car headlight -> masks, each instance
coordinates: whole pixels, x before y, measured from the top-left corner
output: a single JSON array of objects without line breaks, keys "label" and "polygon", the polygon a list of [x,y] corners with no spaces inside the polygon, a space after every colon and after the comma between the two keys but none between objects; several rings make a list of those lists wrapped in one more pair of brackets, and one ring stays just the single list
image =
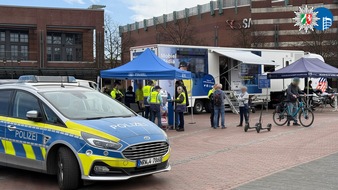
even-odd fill
[{"label": "car headlight", "polygon": [[118,150],[122,145],[120,144],[107,139],[103,138],[93,135],[83,132],[81,134],[83,139],[89,144],[96,147],[106,149],[114,150]]}]

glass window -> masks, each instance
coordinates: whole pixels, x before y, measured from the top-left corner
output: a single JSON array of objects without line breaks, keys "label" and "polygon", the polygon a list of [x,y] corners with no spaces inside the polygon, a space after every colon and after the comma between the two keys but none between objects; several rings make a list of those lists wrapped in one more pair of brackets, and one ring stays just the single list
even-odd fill
[{"label": "glass window", "polygon": [[56,124],[61,125],[63,125],[63,122],[59,118],[47,105],[43,104],[42,106],[43,108],[46,120],[46,123]]},{"label": "glass window", "polygon": [[0,115],[3,116],[8,116],[9,107],[12,94],[12,91],[5,90],[1,90],[3,91],[0,91]]},{"label": "glass window", "polygon": [[31,94],[22,91],[18,91],[16,94],[14,102],[13,113],[13,117],[21,118],[22,119],[26,119],[26,115],[28,111],[36,110],[37,111],[40,113],[41,113],[40,107],[39,106],[38,99]]},{"label": "glass window", "polygon": [[74,44],[74,40],[73,35],[67,34],[66,37],[66,45],[73,45]]},{"label": "glass window", "polygon": [[1,42],[5,42],[5,32],[2,32],[1,30],[0,35],[0,40]]},{"label": "glass window", "polygon": [[275,70],[275,66],[273,65],[264,65],[264,73],[270,72],[274,72]]},{"label": "glass window", "polygon": [[48,35],[46,39],[47,39],[47,44],[52,44],[52,36]]},{"label": "glass window", "polygon": [[11,45],[11,55],[12,59],[17,59],[18,57],[18,46],[16,45]]},{"label": "glass window", "polygon": [[54,55],[53,60],[56,61],[61,61],[61,48],[57,48],[59,47],[55,48],[54,49]]},{"label": "glass window", "polygon": [[75,60],[77,61],[82,60],[82,48],[76,48],[76,59]]},{"label": "glass window", "polygon": [[51,47],[47,47],[47,60],[50,61],[52,60],[52,48]]},{"label": "glass window", "polygon": [[75,44],[80,45],[82,45],[82,34],[76,34],[75,37]]},{"label": "glass window", "polygon": [[21,59],[26,60],[28,60],[28,46],[21,46]]},{"label": "glass window", "polygon": [[19,42],[19,33],[10,33],[10,42]]},{"label": "glass window", "polygon": [[28,41],[28,34],[22,33],[20,35],[20,42],[24,42],[27,43]]},{"label": "glass window", "polygon": [[0,59],[6,58],[5,57],[5,45],[0,45]]},{"label": "glass window", "polygon": [[121,117],[131,117],[136,115],[121,104],[107,96],[99,92],[90,90],[82,90],[73,90],[51,91],[41,93],[58,111],[66,117],[70,119],[94,119],[98,118]]},{"label": "glass window", "polygon": [[53,42],[51,43],[56,44],[61,44],[61,36],[53,36]]},{"label": "glass window", "polygon": [[71,48],[66,48],[66,51],[67,61],[73,61],[73,49]]}]

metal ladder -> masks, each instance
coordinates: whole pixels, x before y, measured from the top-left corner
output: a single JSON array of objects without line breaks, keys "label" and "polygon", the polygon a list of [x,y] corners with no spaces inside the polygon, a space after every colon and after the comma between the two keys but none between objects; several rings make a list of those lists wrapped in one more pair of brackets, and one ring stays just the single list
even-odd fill
[{"label": "metal ladder", "polygon": [[[228,96],[227,94],[225,97],[227,101],[228,102],[232,112],[235,114],[239,114],[239,108],[238,110],[239,106],[239,103],[236,97],[234,95],[234,100],[231,100]],[[232,90],[231,93],[234,93]]]}]

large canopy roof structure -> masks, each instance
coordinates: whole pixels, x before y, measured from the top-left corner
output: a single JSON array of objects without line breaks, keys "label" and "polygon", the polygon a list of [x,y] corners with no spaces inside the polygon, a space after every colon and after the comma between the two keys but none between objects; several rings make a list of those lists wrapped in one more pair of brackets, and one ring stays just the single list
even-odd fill
[{"label": "large canopy roof structure", "polygon": [[268,78],[273,79],[288,78],[292,78],[296,77],[305,78],[309,77],[310,78],[318,78],[322,77],[327,78],[338,78],[338,70],[337,68],[327,64],[319,59],[317,58],[302,58],[288,66],[271,73],[268,74]]},{"label": "large canopy roof structure", "polygon": [[112,69],[100,71],[101,77],[102,78],[126,79],[135,80],[153,79],[162,80],[185,79],[191,79],[191,72],[181,70],[172,66],[161,59],[154,54],[152,50],[146,49],[142,54],[133,60],[119,67]]}]

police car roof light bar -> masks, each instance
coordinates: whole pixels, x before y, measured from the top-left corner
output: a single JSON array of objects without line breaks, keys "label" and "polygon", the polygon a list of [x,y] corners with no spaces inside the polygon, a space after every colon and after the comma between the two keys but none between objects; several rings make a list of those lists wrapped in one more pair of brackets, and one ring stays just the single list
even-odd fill
[{"label": "police car roof light bar", "polygon": [[77,83],[77,82],[74,76],[45,76],[27,75],[22,75],[24,76],[20,76],[18,82],[21,83]]}]

